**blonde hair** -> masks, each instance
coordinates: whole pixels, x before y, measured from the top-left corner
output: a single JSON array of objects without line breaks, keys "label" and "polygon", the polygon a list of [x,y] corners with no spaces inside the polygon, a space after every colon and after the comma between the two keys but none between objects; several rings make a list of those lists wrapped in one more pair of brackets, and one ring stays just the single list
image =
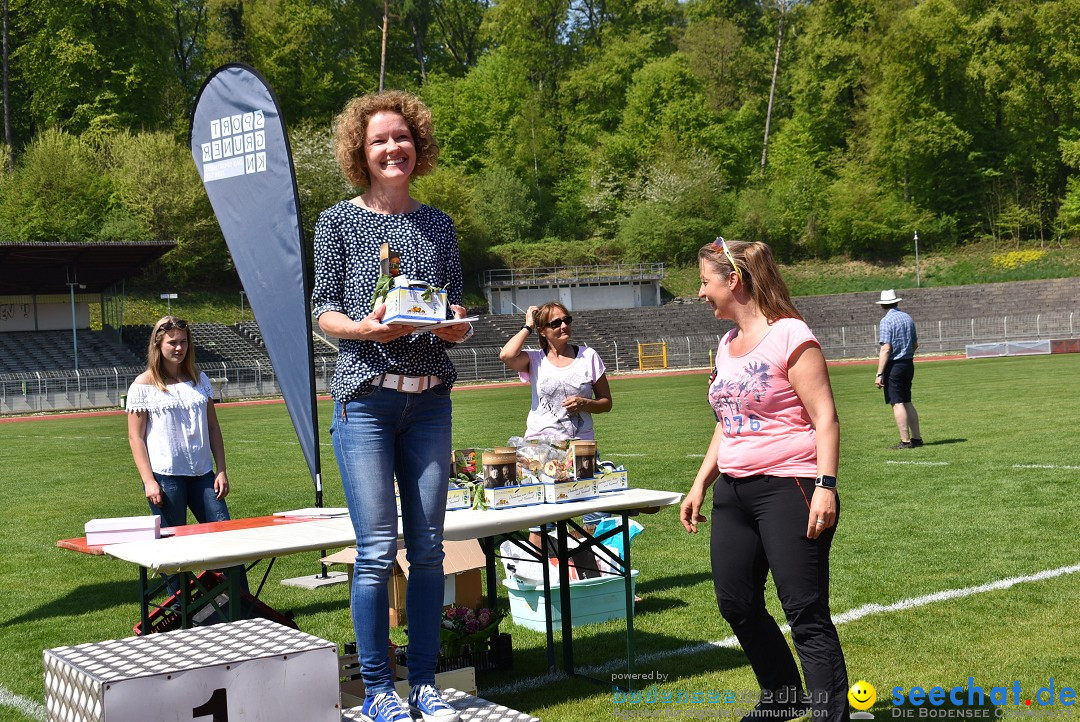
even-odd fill
[{"label": "blonde hair", "polygon": [[549,349],[549,345],[546,339],[541,332],[552,319],[557,309],[560,310],[564,317],[570,314],[569,310],[562,304],[557,301],[549,301],[538,308],[533,320],[541,349],[546,353]]},{"label": "blonde hair", "polygon": [[[726,245],[738,268],[737,274],[759,309],[770,323],[782,318],[792,318],[804,320],[792,301],[789,290],[781,275],[770,248],[767,244],[759,242],[726,241]],[[700,247],[698,254],[699,261],[704,261],[720,273],[725,275],[736,270],[716,242]]]},{"label": "blonde hair", "polygon": [[347,180],[355,187],[370,188],[370,177],[364,150],[367,128],[371,117],[380,112],[393,112],[403,117],[410,130],[416,149],[416,164],[411,177],[419,177],[434,169],[439,153],[439,147],[434,137],[431,110],[416,96],[405,91],[393,90],[358,97],[351,100],[335,120],[335,156]]},{"label": "blonde hair", "polygon": [[174,329],[184,331],[186,335],[188,344],[187,352],[180,364],[180,374],[193,382],[197,381],[200,372],[195,361],[195,344],[192,332],[191,324],[171,315],[167,315],[158,320],[153,327],[150,337],[147,355],[147,370],[150,374],[154,385],[159,389],[167,392],[166,375],[163,368],[164,364],[164,358],[161,352],[161,344],[166,332],[162,327],[166,323],[184,323],[187,327]]}]

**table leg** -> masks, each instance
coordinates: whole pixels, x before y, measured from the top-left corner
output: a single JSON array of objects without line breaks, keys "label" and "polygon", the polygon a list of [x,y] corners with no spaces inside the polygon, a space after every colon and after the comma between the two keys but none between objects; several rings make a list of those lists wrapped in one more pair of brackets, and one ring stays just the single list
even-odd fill
[{"label": "table leg", "polygon": [[150,629],[149,622],[149,614],[150,592],[148,588],[148,581],[147,568],[140,566],[139,569],[141,626],[142,634],[149,634]]},{"label": "table leg", "polygon": [[545,618],[547,657],[549,673],[555,673],[555,660],[553,626],[553,616],[550,571],[548,560],[549,537],[544,525],[541,525],[540,542],[540,561],[541,565],[545,604]]},{"label": "table leg", "polygon": [[567,674],[573,676],[575,673],[573,655],[571,595],[569,572],[569,555],[567,539],[566,520],[559,520],[557,524],[557,549],[560,589],[562,628],[562,639],[564,658],[564,667]]},{"label": "table leg", "polygon": [[622,521],[622,532],[623,550],[622,569],[624,576],[624,582],[626,613],[626,638],[628,671],[627,684],[629,691],[633,691],[635,687],[634,680],[635,667],[634,636],[634,600],[633,583],[630,559],[630,538],[629,515],[624,511],[621,515]]}]

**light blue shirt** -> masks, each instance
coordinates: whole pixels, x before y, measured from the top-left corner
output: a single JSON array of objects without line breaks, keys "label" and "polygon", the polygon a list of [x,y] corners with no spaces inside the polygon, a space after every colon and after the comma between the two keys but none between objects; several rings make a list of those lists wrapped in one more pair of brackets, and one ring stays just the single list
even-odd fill
[{"label": "light blue shirt", "polygon": [[893,308],[888,311],[882,319],[879,328],[879,344],[890,344],[890,360],[912,359],[917,345],[917,334],[915,324],[911,316],[897,308]]}]

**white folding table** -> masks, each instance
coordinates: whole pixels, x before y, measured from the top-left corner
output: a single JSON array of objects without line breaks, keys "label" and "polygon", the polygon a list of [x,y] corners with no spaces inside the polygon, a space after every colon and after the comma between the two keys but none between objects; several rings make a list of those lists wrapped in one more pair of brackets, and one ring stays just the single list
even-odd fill
[{"label": "white folding table", "polygon": [[[447,511],[443,536],[449,540],[479,539],[487,557],[487,582],[489,602],[494,604],[497,586],[495,566],[499,540],[510,538],[525,549],[532,545],[514,535],[521,530],[551,523],[556,524],[562,618],[564,665],[567,674],[574,674],[567,532],[569,526],[582,536],[581,548],[592,548],[599,554],[605,554],[625,579],[628,665],[633,673],[633,601],[629,557],[629,515],[640,513],[652,513],[681,502],[681,493],[636,488],[606,493],[594,499],[556,504],[542,504],[504,509]],[[61,540],[57,546],[87,553],[102,554],[139,565],[144,631],[147,627],[149,583],[148,572],[189,575],[197,571],[253,564],[259,561],[309,551],[324,550],[354,544],[355,538],[349,517],[307,519],[262,517],[175,528],[176,536],[95,547],[86,546],[84,539]],[[572,520],[576,517],[599,511],[621,515],[622,524],[599,537],[593,537]],[[548,668],[555,669],[548,564],[542,565],[547,612]],[[602,542],[622,533],[624,556],[618,559]],[[546,558],[546,549],[531,548],[539,560]],[[547,545],[547,535],[541,535],[543,547]],[[231,610],[236,611],[240,605],[230,605]]]}]

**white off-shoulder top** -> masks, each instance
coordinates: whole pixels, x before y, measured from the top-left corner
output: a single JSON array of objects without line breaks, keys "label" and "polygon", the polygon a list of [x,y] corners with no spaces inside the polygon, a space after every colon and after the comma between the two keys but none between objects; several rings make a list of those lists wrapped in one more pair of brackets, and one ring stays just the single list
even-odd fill
[{"label": "white off-shoulder top", "polygon": [[150,384],[133,383],[128,390],[126,408],[129,413],[148,412],[146,442],[151,468],[155,473],[181,476],[201,476],[214,469],[209,439],[207,405],[213,393],[209,378],[201,371],[197,383],[186,382],[170,384],[165,392]]}]

